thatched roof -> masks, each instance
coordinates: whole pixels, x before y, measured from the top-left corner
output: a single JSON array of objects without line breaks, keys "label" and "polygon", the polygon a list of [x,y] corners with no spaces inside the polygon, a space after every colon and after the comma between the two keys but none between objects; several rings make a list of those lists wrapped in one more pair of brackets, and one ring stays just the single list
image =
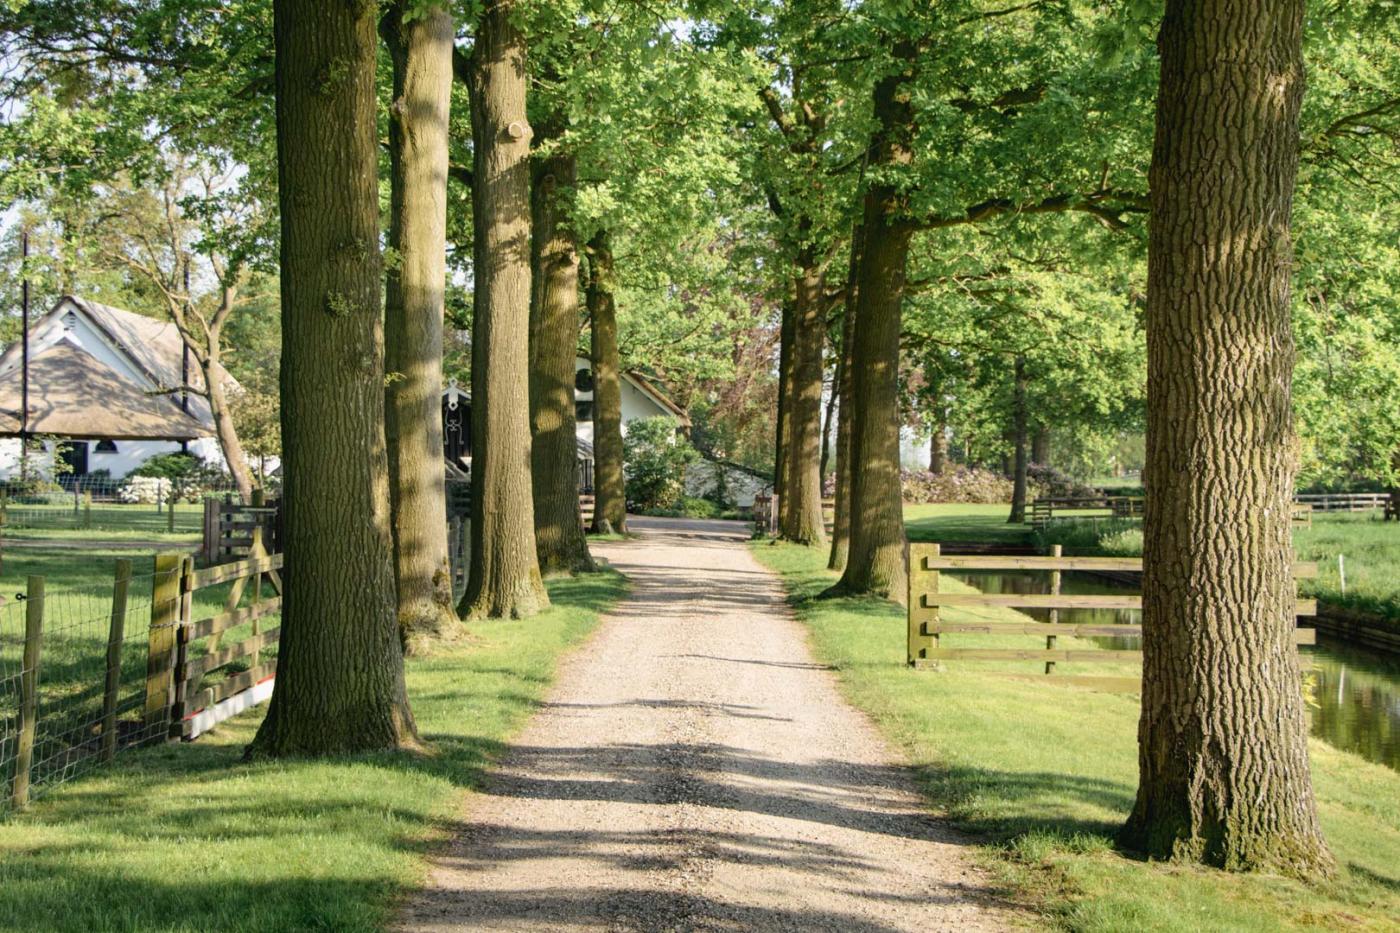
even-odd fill
[{"label": "thatched roof", "polygon": [[[30,331],[32,341],[62,325],[67,314],[81,314],[114,350],[125,357],[149,384],[140,388],[151,390],[176,388],[181,384],[184,345],[177,328],[168,320],[149,317],[87,299],[69,295],[59,300],[51,310],[32,325]],[[202,437],[214,434],[213,420],[207,401],[201,396],[191,394],[188,399],[188,414],[203,425]],[[20,343],[16,341],[0,355],[0,374],[20,365]],[[189,384],[196,389],[203,389],[203,379],[198,365],[191,359],[189,369]],[[225,384],[230,393],[238,390],[238,383],[229,376]]]},{"label": "thatched roof", "polygon": [[[31,358],[28,433],[85,439],[136,440],[191,440],[211,434],[208,428],[179,408],[169,395],[152,395],[69,341],[59,341]],[[22,373],[17,367],[0,375],[0,435],[17,436],[21,431]]]}]

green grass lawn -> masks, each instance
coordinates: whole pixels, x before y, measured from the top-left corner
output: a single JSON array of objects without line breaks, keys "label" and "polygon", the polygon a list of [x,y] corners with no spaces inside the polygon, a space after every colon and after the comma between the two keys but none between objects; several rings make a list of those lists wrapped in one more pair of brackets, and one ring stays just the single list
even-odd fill
[{"label": "green grass lawn", "polygon": [[1029,543],[1030,533],[1028,526],[1008,523],[1009,504],[940,504],[906,505],[904,511],[907,534],[912,541],[947,543],[956,542],[998,543],[1018,545]]},{"label": "green grass lawn", "polygon": [[467,791],[479,786],[486,767],[536,706],[563,651],[579,642],[627,587],[620,575],[607,573],[549,581],[553,609],[529,621],[472,623],[469,639],[408,663],[408,686],[420,730],[431,746],[428,753],[243,764],[242,749],[256,730],[260,712],[235,718],[193,744],[163,746],[120,756],[113,765],[55,791],[25,812],[0,823],[0,930],[126,930],[159,931],[377,930],[383,927],[397,897],[422,881],[428,853],[440,844]]},{"label": "green grass lawn", "polygon": [[[872,600],[811,600],[834,579],[824,568],[825,554],[790,545],[754,547],[757,557],[782,575],[821,660],[836,668],[844,691],[906,754],[935,808],[984,841],[984,858],[1010,890],[1060,928],[1091,931],[1160,931],[1318,929],[1393,929],[1400,914],[1400,775],[1315,741],[1310,744],[1322,823],[1342,870],[1335,882],[1312,887],[1279,877],[1243,875],[1136,860],[1114,850],[1112,839],[1132,805],[1136,783],[1136,698],[1008,677],[1003,672],[1032,670],[1036,665],[951,662],[948,673],[914,672],[904,666],[905,621],[898,605]],[[982,646],[975,636],[944,636],[968,647]],[[978,609],[980,615],[1018,616],[1011,610]],[[969,613],[944,610],[949,621],[971,618]]]},{"label": "green grass lawn", "polygon": [[[125,533],[135,537],[161,537],[167,534],[170,518],[166,509],[158,509],[152,504],[132,504],[109,502],[94,503],[89,511],[82,508],[75,509],[70,502],[50,503],[28,503],[10,502],[3,511],[4,533],[23,532],[42,534],[57,531],[80,533],[89,531]],[[176,502],[174,513],[175,534],[197,534],[201,531],[203,518],[203,503]]]}]

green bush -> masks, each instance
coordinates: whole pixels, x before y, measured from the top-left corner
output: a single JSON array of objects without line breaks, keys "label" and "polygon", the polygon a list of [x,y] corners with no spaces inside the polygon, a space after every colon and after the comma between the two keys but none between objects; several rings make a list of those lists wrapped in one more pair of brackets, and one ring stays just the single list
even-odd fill
[{"label": "green bush", "polygon": [[189,477],[198,471],[203,462],[195,454],[181,451],[153,456],[132,471],[129,475],[179,480]]},{"label": "green bush", "polygon": [[658,509],[673,510],[682,498],[686,467],[700,456],[685,437],[678,435],[678,421],[667,415],[630,422],[624,441],[624,457],[626,477],[626,496],[629,508],[639,512]]},{"label": "green bush", "polygon": [[653,508],[642,511],[641,514],[656,517],[710,519],[726,517],[732,514],[732,510],[726,510],[719,504],[707,498],[681,496],[674,505],[668,508]]}]

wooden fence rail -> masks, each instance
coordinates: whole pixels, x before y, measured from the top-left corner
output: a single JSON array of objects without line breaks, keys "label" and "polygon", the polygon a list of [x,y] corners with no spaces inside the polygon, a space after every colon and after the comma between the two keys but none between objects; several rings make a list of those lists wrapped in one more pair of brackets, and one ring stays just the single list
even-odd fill
[{"label": "wooden fence rail", "polygon": [[[1141,572],[1141,558],[1091,557],[1065,557],[1057,545],[1050,556],[942,555],[940,544],[911,544],[908,590],[907,661],[912,667],[941,669],[943,661],[1044,661],[1046,674],[1053,674],[1057,662],[1141,661],[1141,650],[1057,648],[1057,636],[1142,636],[1139,624],[1068,624],[1059,622],[1059,611],[1081,609],[1141,610],[1141,594],[1086,595],[1061,593],[1062,572]],[[1050,594],[941,593],[940,574],[949,571],[1039,572],[1050,574]],[[1048,610],[1050,621],[945,621],[940,610],[946,607],[972,608],[983,607]],[[1038,636],[1045,638],[1045,648],[950,648],[941,643],[942,636],[965,634]],[[1135,689],[1136,679],[1087,678],[1111,689]],[[1312,562],[1297,562],[1293,568],[1295,578],[1315,577],[1318,566]],[[1298,599],[1294,608],[1298,616],[1316,615],[1316,600]],[[1315,644],[1315,630],[1297,629],[1294,636],[1295,645]]]},{"label": "wooden fence rail", "polygon": [[[1073,497],[1039,497],[1032,501],[1027,520],[1034,530],[1041,531],[1056,521],[1079,521],[1103,519],[1141,519],[1145,509],[1145,498],[1141,496],[1104,495]],[[1300,496],[1293,506],[1293,520],[1296,525],[1311,526],[1313,511],[1324,511]]]}]

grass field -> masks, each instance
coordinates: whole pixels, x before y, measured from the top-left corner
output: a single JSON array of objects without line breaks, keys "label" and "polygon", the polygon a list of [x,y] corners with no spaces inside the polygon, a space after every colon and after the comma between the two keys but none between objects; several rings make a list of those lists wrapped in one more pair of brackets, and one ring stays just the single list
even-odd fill
[{"label": "grass field", "polygon": [[[962,662],[946,673],[913,672],[904,666],[904,616],[895,604],[869,600],[811,600],[834,577],[824,569],[825,555],[793,545],[755,546],[757,558],[782,574],[820,659],[836,668],[844,691],[905,752],[935,807],[985,842],[985,858],[1010,891],[1060,928],[1089,931],[1134,931],[1395,929],[1400,899],[1400,775],[1315,741],[1311,745],[1316,787],[1324,827],[1341,868],[1337,881],[1313,887],[1277,877],[1241,875],[1137,860],[1114,850],[1113,836],[1132,806],[1136,782],[1137,699],[1003,676],[1035,665]],[[1011,610],[983,609],[978,613],[1017,616]],[[977,647],[976,636],[961,636],[960,645]],[[949,621],[968,614],[944,610]]]},{"label": "grass field", "polygon": [[468,639],[408,663],[408,686],[420,730],[430,746],[428,753],[243,764],[240,754],[256,728],[260,712],[233,719],[193,744],[163,746],[120,756],[114,765],[62,788],[0,825],[0,930],[47,931],[132,930],[153,931],[379,930],[387,919],[396,898],[423,878],[425,855],[440,843],[467,791],[479,785],[485,768],[538,703],[562,652],[582,639],[626,589],[620,575],[605,573],[549,582],[554,609],[526,622],[472,623]]},{"label": "grass field", "polygon": [[[129,504],[110,502],[94,503],[89,510],[81,507],[75,509],[70,502],[21,504],[16,502],[6,505],[1,522],[7,535],[16,532],[45,533],[55,531],[78,533],[89,531],[126,533],[134,536],[159,537],[167,534],[171,518],[165,508],[158,509],[152,504]],[[174,511],[175,534],[197,534],[201,531],[203,518],[203,503],[177,502]]]},{"label": "grass field", "polygon": [[1028,526],[1017,524],[1008,524],[1009,504],[920,504],[905,506],[904,512],[906,528],[910,540],[942,543],[955,542],[978,542],[1016,544],[1029,543],[1030,534]]}]

